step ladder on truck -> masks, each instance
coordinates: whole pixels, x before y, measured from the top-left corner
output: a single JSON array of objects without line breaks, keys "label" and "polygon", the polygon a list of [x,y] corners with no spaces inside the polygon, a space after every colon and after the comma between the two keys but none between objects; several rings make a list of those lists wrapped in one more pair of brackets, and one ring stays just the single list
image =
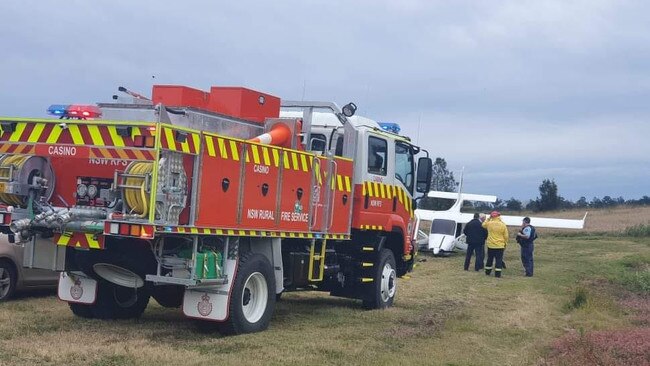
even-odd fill
[{"label": "step ladder on truck", "polygon": [[392,124],[381,125],[371,119],[355,116],[356,106],[351,103],[340,109],[335,103],[282,101],[271,95],[240,87],[213,87],[207,92],[182,86],[155,85],[150,99],[120,87],[129,97],[114,96],[112,102],[95,105],[52,105],[47,111],[56,118],[0,118],[0,230],[11,241],[25,246],[25,266],[60,271],[58,295],[78,317],[108,319],[140,317],[152,297],[165,307],[181,307],[185,316],[215,323],[224,334],[237,334],[266,330],[277,300],[284,291],[314,290],[361,300],[366,309],[391,307],[396,294],[397,278],[412,270],[417,247],[414,241],[414,195],[429,191],[432,164],[427,154],[414,163],[419,149]]}]

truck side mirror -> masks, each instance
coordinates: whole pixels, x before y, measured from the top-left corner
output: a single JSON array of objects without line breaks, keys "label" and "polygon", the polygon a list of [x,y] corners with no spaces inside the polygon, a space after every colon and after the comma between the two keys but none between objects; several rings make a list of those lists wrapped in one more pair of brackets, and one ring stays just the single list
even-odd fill
[{"label": "truck side mirror", "polygon": [[431,183],[432,173],[432,160],[427,157],[420,157],[418,161],[417,169],[416,190],[419,193],[425,193],[429,192]]}]

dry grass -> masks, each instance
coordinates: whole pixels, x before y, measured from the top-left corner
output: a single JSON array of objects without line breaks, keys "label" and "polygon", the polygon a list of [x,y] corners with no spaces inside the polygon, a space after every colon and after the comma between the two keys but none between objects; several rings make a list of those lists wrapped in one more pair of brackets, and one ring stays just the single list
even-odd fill
[{"label": "dry grass", "polygon": [[[357,301],[335,298],[315,293],[287,293],[278,305],[269,330],[262,333],[233,337],[202,333],[177,310],[162,308],[153,302],[140,320],[107,322],[74,318],[66,306],[50,293],[24,297],[15,301],[0,304],[0,365],[209,365],[220,364],[271,365],[340,364],[358,365],[430,364],[441,365],[495,365],[573,364],[588,360],[594,353],[581,347],[578,351],[585,356],[576,360],[563,351],[576,349],[575,334],[582,334],[597,344],[607,340],[605,332],[613,332],[619,343],[607,344],[608,354],[616,356],[630,338],[627,332],[647,326],[648,297],[644,294],[623,291],[616,280],[620,273],[647,272],[650,261],[650,240],[620,237],[545,237],[539,239],[535,252],[536,276],[529,279],[522,275],[517,248],[509,247],[505,254],[508,267],[500,281],[481,273],[461,271],[463,257],[434,258],[424,255],[410,279],[399,279],[398,297],[394,307],[385,311],[363,311]],[[568,307],[581,287],[585,292],[584,304],[574,308]]]}]

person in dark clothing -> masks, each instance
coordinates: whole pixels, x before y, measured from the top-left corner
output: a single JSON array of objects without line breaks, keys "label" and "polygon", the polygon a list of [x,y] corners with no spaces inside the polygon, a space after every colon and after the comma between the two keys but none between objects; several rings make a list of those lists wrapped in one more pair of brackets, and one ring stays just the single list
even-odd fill
[{"label": "person in dark clothing", "polygon": [[525,270],[525,276],[529,277],[533,277],[533,261],[534,241],[537,237],[536,231],[534,227],[530,223],[530,218],[526,216],[523,220],[521,229],[517,234],[516,240],[520,244],[521,248],[521,258],[523,266]]},{"label": "person in dark clothing", "polygon": [[472,256],[475,252],[475,272],[484,268],[484,247],[487,236],[487,230],[482,227],[482,221],[479,214],[475,212],[474,218],[467,223],[463,231],[466,237],[466,241],[468,245],[464,266],[464,270],[468,271]]}]

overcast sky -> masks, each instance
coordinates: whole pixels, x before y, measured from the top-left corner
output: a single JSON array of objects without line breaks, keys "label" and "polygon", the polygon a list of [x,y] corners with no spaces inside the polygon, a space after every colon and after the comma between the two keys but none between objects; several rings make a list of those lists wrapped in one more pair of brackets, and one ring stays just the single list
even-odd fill
[{"label": "overcast sky", "polygon": [[48,105],[56,103],[89,103],[109,100],[119,84],[148,95],[152,84],[181,84],[206,89],[213,85],[250,87],[288,99],[323,100],[339,102],[356,101],[360,115],[401,124],[402,130],[435,156],[444,157],[454,172],[465,166],[465,192],[495,194],[502,198],[534,199],[543,178],[555,179],[561,195],[573,200],[585,196],[637,198],[650,193],[650,22],[650,1],[435,1],[431,0],[367,1],[100,1],[65,1],[1,0],[0,5],[0,115],[42,117]]}]

